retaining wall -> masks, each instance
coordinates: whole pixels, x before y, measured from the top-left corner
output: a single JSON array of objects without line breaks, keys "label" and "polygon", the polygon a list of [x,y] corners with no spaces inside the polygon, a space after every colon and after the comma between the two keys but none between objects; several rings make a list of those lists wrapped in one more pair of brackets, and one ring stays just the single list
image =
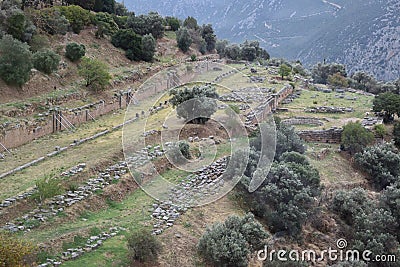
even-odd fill
[{"label": "retaining wall", "polygon": [[343,129],[339,128],[330,128],[332,129],[324,130],[306,130],[298,131],[297,134],[305,141],[310,142],[331,143],[337,143],[337,144],[341,142],[341,137]]}]

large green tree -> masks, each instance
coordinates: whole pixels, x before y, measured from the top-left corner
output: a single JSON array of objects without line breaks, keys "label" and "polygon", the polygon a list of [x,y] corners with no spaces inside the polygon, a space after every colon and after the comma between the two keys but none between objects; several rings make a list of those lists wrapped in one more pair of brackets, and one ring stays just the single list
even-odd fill
[{"label": "large green tree", "polygon": [[373,102],[373,111],[376,112],[384,112],[384,116],[385,122],[390,121],[395,114],[400,115],[400,96],[391,92],[386,92],[380,94],[376,96]]},{"label": "large green tree", "polygon": [[374,138],[373,133],[364,128],[359,122],[351,122],[344,126],[341,139],[341,145],[352,154],[362,151],[365,147],[373,142]]},{"label": "large green tree", "polygon": [[285,76],[286,76],[286,77],[290,75],[291,71],[291,67],[289,67],[289,66],[285,64],[281,64],[281,65],[278,71],[278,74],[281,75],[282,80],[283,80]]},{"label": "large green tree", "polygon": [[183,52],[187,52],[189,49],[192,43],[192,39],[187,28],[183,27],[182,27],[177,31],[176,36],[177,42],[179,49],[183,51]]},{"label": "large green tree", "polygon": [[107,65],[101,61],[84,57],[79,67],[78,71],[79,75],[84,78],[86,87],[87,87],[95,91],[102,90],[109,84],[109,80],[111,79],[111,75],[109,74]]},{"label": "large green tree", "polygon": [[142,37],[142,43],[143,49],[142,56],[142,60],[149,62],[152,61],[156,50],[156,41],[152,34],[147,34]]},{"label": "large green tree", "polygon": [[133,14],[128,17],[127,23],[127,27],[131,29],[136,33],[140,35],[152,34],[154,38],[158,39],[164,36],[164,20],[158,13],[154,12],[151,12],[146,15],[142,15],[136,16]]},{"label": "large green tree", "polygon": [[21,86],[29,80],[32,67],[33,67],[32,60],[32,54],[29,49],[28,45],[18,40],[15,40],[11,35],[5,35],[0,41],[0,78],[4,80],[8,84],[16,85]]},{"label": "large green tree", "polygon": [[208,52],[212,52],[215,48],[216,44],[216,36],[214,33],[214,31],[211,24],[206,24],[208,25],[203,25],[202,30],[202,37],[205,41],[206,43],[206,49]]},{"label": "large green tree", "polygon": [[215,99],[219,98],[215,88],[215,87],[208,85],[203,86],[195,86],[191,88],[186,87],[183,89],[172,89],[170,92],[171,97],[170,102],[173,106],[177,108],[177,114],[188,122],[191,123],[203,124],[209,120],[212,114],[214,114],[217,110],[217,103]]},{"label": "large green tree", "polygon": [[313,77],[315,83],[317,83],[326,84],[328,81],[328,77],[337,73],[339,73],[341,76],[346,77],[347,73],[344,65],[335,63],[327,64],[317,63],[319,64],[314,65],[312,69],[312,79]]}]

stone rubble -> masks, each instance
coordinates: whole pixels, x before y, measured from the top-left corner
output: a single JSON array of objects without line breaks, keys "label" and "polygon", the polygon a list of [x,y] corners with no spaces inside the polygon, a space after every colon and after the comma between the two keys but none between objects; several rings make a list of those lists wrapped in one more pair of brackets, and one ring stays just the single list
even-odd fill
[{"label": "stone rubble", "polygon": [[160,202],[154,203],[152,207],[152,216],[154,220],[153,229],[153,235],[160,235],[165,230],[173,226],[175,221],[190,207],[202,200],[210,196],[218,193],[220,189],[224,184],[223,174],[226,169],[228,158],[226,157],[216,161],[208,166],[188,176],[180,183],[173,188],[170,192],[167,200]]},{"label": "stone rubble", "polygon": [[58,256],[54,259],[46,259],[46,261],[36,267],[43,267],[58,266],[62,265],[66,261],[74,260],[82,256],[83,254],[91,252],[97,249],[107,240],[119,234],[120,231],[124,231],[127,229],[120,227],[111,227],[107,232],[103,232],[96,236],[92,236],[88,238],[84,247],[70,248],[60,254],[63,256]]},{"label": "stone rubble", "polygon": [[[13,197],[8,198],[4,200],[4,201],[0,203],[0,211],[4,208],[11,206],[11,205],[16,203],[31,196],[36,192],[37,192],[37,187],[33,188],[33,189]],[[83,171],[86,166],[86,163],[81,163],[76,166],[73,167],[69,170],[62,173],[61,172],[61,176],[64,176],[71,177]]]},{"label": "stone rubble", "polygon": [[339,113],[354,112],[354,109],[351,107],[343,107],[325,106],[321,106],[319,107],[307,108],[303,111],[310,113]]}]

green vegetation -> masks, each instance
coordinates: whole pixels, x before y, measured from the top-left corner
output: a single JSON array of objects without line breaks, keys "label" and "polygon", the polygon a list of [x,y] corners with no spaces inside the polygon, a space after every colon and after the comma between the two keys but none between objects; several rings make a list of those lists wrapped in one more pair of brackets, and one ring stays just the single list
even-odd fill
[{"label": "green vegetation", "polygon": [[282,64],[279,69],[278,74],[280,74],[282,79],[283,80],[285,76],[288,77],[291,73],[291,67],[287,66],[289,65],[283,64]]},{"label": "green vegetation", "polygon": [[250,41],[250,42],[246,40],[243,44],[239,45],[235,44],[229,45],[228,41],[221,41],[216,44],[217,51],[220,57],[226,57],[233,60],[242,60],[253,61],[256,59],[263,59],[267,60],[270,59],[270,56],[266,50],[260,47],[259,41]]},{"label": "green vegetation", "polygon": [[86,87],[91,89],[95,91],[102,90],[109,84],[109,80],[111,79],[111,75],[109,74],[107,65],[101,61],[84,57],[79,67],[78,74],[84,78]]},{"label": "green vegetation", "polygon": [[0,231],[0,264],[7,267],[10,266],[31,266],[34,262],[35,258],[34,253],[36,248],[32,244],[14,236],[14,235]]},{"label": "green vegetation", "polygon": [[370,174],[370,178],[372,183],[378,190],[382,190],[388,186],[393,184],[399,180],[400,170],[400,156],[397,149],[395,148],[393,144],[387,143],[385,144],[377,145],[370,147],[366,148],[363,152],[357,153],[354,157],[357,164]]},{"label": "green vegetation", "polygon": [[86,10],[79,6],[75,5],[71,5],[69,6],[61,6],[57,8],[60,10],[61,15],[62,15],[68,20],[73,32],[77,34],[79,34],[82,29],[86,26],[91,24],[94,19],[93,16],[95,16],[89,12],[91,11]]},{"label": "green vegetation", "polygon": [[5,35],[0,41],[0,78],[4,80],[8,84],[21,86],[28,81],[30,77],[31,69],[33,67],[32,60],[32,54],[29,50],[29,46],[26,44],[18,40],[15,40],[11,35]]},{"label": "green vegetation", "polygon": [[176,39],[178,44],[179,49],[183,51],[183,52],[187,52],[189,49],[191,45],[193,40],[192,39],[187,28],[183,27],[182,27],[177,31],[176,35]]},{"label": "green vegetation", "polygon": [[373,142],[374,138],[373,133],[364,128],[360,123],[356,122],[357,123],[351,122],[344,126],[341,139],[341,144],[345,150],[348,150],[352,154],[362,151],[365,147]]},{"label": "green vegetation", "polygon": [[344,65],[340,64],[333,63],[331,64],[325,64],[319,63],[315,65],[314,65],[312,69],[312,79],[313,77],[315,83],[317,83],[326,84],[330,75],[337,75],[337,74],[341,76],[346,77],[346,70]]},{"label": "green vegetation", "polygon": [[84,55],[85,57],[86,50],[85,46],[82,44],[72,43],[68,43],[66,46],[66,51],[65,56],[73,62],[77,61],[83,57]]},{"label": "green vegetation", "polygon": [[61,14],[60,10],[54,7],[50,8],[47,8],[36,11],[33,15],[35,25],[42,30],[51,35],[62,34],[60,35],[65,35],[68,31],[70,24],[68,20],[65,16]]},{"label": "green vegetation", "polygon": [[139,231],[135,232],[130,236],[128,238],[128,243],[129,257],[134,260],[141,262],[146,262],[155,261],[161,249],[161,245],[154,235],[153,235],[147,230],[144,229]]},{"label": "green vegetation", "polygon": [[59,64],[60,60],[60,56],[51,50],[45,49],[47,50],[42,50],[38,52],[36,52],[33,56],[33,64],[36,69],[44,73],[49,74],[50,74],[58,69]]},{"label": "green vegetation", "polygon": [[385,92],[387,93],[382,93],[375,97],[374,101],[373,102],[373,111],[376,112],[383,112],[384,114],[384,118],[385,122],[388,122],[393,120],[393,115],[398,115],[399,117],[400,111],[400,96],[397,94],[390,92]]},{"label": "green vegetation", "polygon": [[183,118],[190,123],[203,124],[208,121],[211,117],[217,110],[217,104],[215,99],[219,98],[215,87],[208,85],[203,86],[195,86],[191,88],[186,87],[183,89],[172,89],[170,92],[171,97],[170,102],[174,108],[177,108],[177,112],[178,116]]},{"label": "green vegetation", "polygon": [[200,239],[198,245],[198,252],[206,261],[216,266],[248,266],[248,257],[250,253],[264,247],[265,241],[268,235],[261,224],[256,220],[252,214],[247,214],[245,217],[231,216],[226,219],[223,223],[216,223],[209,227]]},{"label": "green vegetation", "polygon": [[150,12],[149,14],[145,15],[141,15],[137,16],[133,15],[128,16],[127,23],[127,27],[128,29],[132,29],[136,34],[143,36],[147,34],[152,34],[152,36],[156,39],[163,37],[164,33],[164,19],[156,12]]},{"label": "green vegetation", "polygon": [[56,178],[51,175],[42,178],[36,181],[37,192],[36,192],[30,197],[33,199],[40,202],[44,201],[44,200],[63,193],[63,187],[62,187],[60,179]]}]

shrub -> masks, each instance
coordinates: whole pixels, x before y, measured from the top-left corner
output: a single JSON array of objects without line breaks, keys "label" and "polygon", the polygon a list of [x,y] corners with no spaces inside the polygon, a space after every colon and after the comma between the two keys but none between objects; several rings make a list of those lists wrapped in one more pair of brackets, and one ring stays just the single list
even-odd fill
[{"label": "shrub", "polygon": [[136,33],[140,35],[152,34],[155,39],[158,39],[164,36],[164,22],[163,18],[157,13],[155,12],[151,12],[147,15],[142,15],[136,16],[132,15],[128,17],[127,23],[127,27],[131,29]]},{"label": "shrub", "polygon": [[46,49],[35,53],[33,57],[33,61],[34,67],[38,70],[47,74],[51,74],[52,72],[56,71],[59,65],[60,60],[60,56],[51,50]]},{"label": "shrub", "polygon": [[[397,220],[392,215],[390,212],[380,208],[378,208],[367,214],[362,213],[357,216],[355,220],[354,249],[361,251],[369,250],[373,253],[369,256],[373,258],[378,255],[398,254],[397,250],[399,245],[396,239],[398,224]],[[378,265],[382,267],[386,265]]]},{"label": "shrub", "polygon": [[84,45],[82,44],[73,43],[69,43],[66,47],[66,51],[65,56],[73,62],[77,61],[82,58],[85,54],[86,53],[86,49]]},{"label": "shrub", "polygon": [[53,35],[58,34],[65,35],[67,32],[70,25],[69,21],[65,18],[57,8],[47,8],[39,11],[38,15],[35,18],[35,25],[49,34]]},{"label": "shrub", "polygon": [[168,150],[168,155],[174,163],[182,163],[186,161],[186,159],[190,159],[191,157],[190,152],[190,148],[189,144],[185,141],[180,141],[176,143]]},{"label": "shrub", "polygon": [[190,148],[189,144],[185,141],[181,141],[177,144],[179,144],[179,149],[182,154],[186,159],[190,159],[191,157],[190,152]]},{"label": "shrub", "polygon": [[183,51],[181,52],[187,52],[189,49],[192,43],[192,39],[187,28],[183,27],[180,27],[176,34],[176,38],[179,49]]},{"label": "shrub", "polygon": [[142,37],[142,45],[143,49],[141,58],[145,61],[150,62],[152,61],[156,50],[156,41],[152,34],[147,34]]},{"label": "shrub", "polygon": [[142,37],[138,35],[131,29],[121,29],[123,30],[119,30],[112,36],[111,43],[116,47],[124,49],[126,52],[126,57],[131,60],[141,60],[142,58],[143,47],[142,44]]},{"label": "shrub", "polygon": [[242,218],[235,216],[230,216],[224,223],[217,223],[208,228],[199,240],[198,249],[199,254],[205,259],[216,266],[247,266],[249,253],[255,250],[262,248],[265,244],[264,240],[267,238],[267,234],[260,223],[255,220],[253,214],[248,214]]},{"label": "shrub", "polygon": [[365,147],[373,142],[374,138],[374,137],[373,133],[364,128],[359,122],[350,122],[343,127],[342,137],[341,138],[341,142],[342,146],[352,154],[354,153],[361,152]]},{"label": "shrub", "polygon": [[95,91],[105,89],[106,85],[108,85],[111,78],[111,76],[108,71],[108,68],[106,64],[98,60],[84,57],[81,63],[78,68],[78,74],[84,78],[87,87]]},{"label": "shrub", "polygon": [[0,41],[0,78],[4,80],[8,84],[16,85],[20,86],[28,81],[30,77],[31,69],[33,67],[32,60],[32,54],[29,50],[29,46],[26,44],[14,39],[9,35],[5,35]]},{"label": "shrub", "polygon": [[161,249],[161,243],[157,240],[155,236],[151,235],[147,230],[143,230],[138,232],[133,233],[128,239],[128,244],[129,256],[132,260],[136,260],[142,262],[152,261],[156,259]]},{"label": "shrub", "polygon": [[357,164],[370,174],[370,178],[374,186],[379,190],[383,189],[399,180],[400,170],[400,156],[397,149],[393,145],[389,143],[375,146],[367,148],[361,153],[357,153],[354,158]]},{"label": "shrub", "polygon": [[111,36],[118,30],[118,26],[115,22],[113,18],[114,17],[110,15],[111,14],[99,12],[101,13],[96,13],[95,18],[95,23],[98,28],[95,34],[97,38],[98,37],[104,37],[104,35]]},{"label": "shrub", "polygon": [[356,188],[349,191],[338,191],[335,195],[332,201],[332,205],[331,207],[333,211],[337,212],[342,219],[349,225],[353,225],[356,216],[364,212],[369,211],[372,204],[368,198],[367,193],[364,189],[360,188]]},{"label": "shrub", "polygon": [[73,32],[77,34],[81,33],[80,32],[84,27],[84,26],[88,25],[93,22],[94,18],[90,11],[86,10],[79,6],[75,5],[72,5],[68,6],[62,6],[58,7],[61,13],[69,22]]},{"label": "shrub", "polygon": [[[400,222],[400,182],[398,182],[394,184],[389,186],[382,192],[380,202],[382,206],[382,207],[391,212],[392,216],[396,219],[397,222]],[[397,229],[398,236],[399,241],[400,239],[400,225],[398,225],[398,231]]]},{"label": "shrub", "polygon": [[168,17],[165,17],[166,24],[171,27],[172,32],[173,31],[177,31],[179,29],[180,25],[180,21],[179,19],[175,17],[171,17],[167,16]]},{"label": "shrub", "polygon": [[48,37],[44,35],[37,34],[33,36],[30,42],[30,49],[32,52],[36,52],[41,50],[49,48],[50,44]]},{"label": "shrub", "polygon": [[34,246],[30,243],[25,241],[20,240],[19,238],[6,232],[0,231],[0,266],[31,266],[34,262],[33,258],[35,250]]},{"label": "shrub", "polygon": [[395,147],[400,147],[400,122],[398,122],[394,124],[393,134],[393,138],[394,144],[397,146]]},{"label": "shrub", "polygon": [[59,179],[48,176],[45,176],[45,177],[36,181],[37,192],[36,192],[31,196],[32,198],[33,199],[41,202],[46,199],[62,194],[64,190],[63,189],[62,187]]}]

